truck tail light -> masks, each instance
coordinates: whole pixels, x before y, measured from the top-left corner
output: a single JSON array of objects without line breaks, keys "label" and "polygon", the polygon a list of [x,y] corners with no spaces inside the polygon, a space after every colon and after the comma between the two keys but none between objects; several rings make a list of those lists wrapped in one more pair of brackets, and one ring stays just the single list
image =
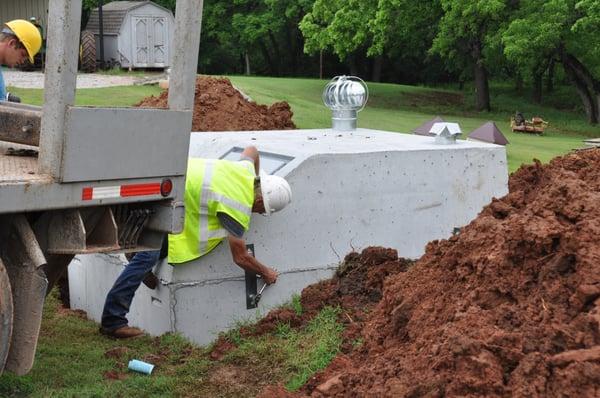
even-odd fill
[{"label": "truck tail light", "polygon": [[163,179],[160,186],[160,192],[163,197],[165,197],[169,195],[172,191],[173,187],[173,184],[171,180],[169,179]]}]

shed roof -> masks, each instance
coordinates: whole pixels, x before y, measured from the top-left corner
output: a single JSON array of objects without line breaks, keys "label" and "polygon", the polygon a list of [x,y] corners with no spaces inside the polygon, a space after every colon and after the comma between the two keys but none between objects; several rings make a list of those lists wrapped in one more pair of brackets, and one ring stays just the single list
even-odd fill
[{"label": "shed roof", "polygon": [[435,134],[429,132],[435,123],[445,122],[444,121],[441,117],[437,116],[435,118],[422,124],[422,125],[414,129],[413,132],[414,134],[426,136],[434,136]]},{"label": "shed roof", "polygon": [[505,145],[509,143],[505,137],[495,124],[493,121],[489,121],[484,124],[469,134],[468,138],[500,145]]},{"label": "shed roof", "polygon": [[[151,1],[114,1],[103,5],[103,33],[109,35],[118,35],[122,24],[128,12],[136,8],[149,4],[169,12],[171,11]],[[92,12],[86,26],[86,30],[89,30],[96,34],[99,34],[99,15],[98,8],[95,8]]]}]

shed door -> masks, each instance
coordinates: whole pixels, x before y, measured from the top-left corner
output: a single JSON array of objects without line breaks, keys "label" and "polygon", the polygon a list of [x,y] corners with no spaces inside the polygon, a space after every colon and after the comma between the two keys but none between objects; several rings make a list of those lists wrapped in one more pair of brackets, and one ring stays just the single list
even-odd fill
[{"label": "shed door", "polygon": [[132,18],[133,24],[133,31],[135,47],[134,50],[134,67],[165,67],[168,59],[168,52],[166,44],[168,42],[167,35],[167,21],[165,17],[149,16],[135,16]]},{"label": "shed door", "polygon": [[132,18],[133,24],[134,48],[133,67],[149,67],[149,40],[148,17],[141,17],[135,16]]},{"label": "shed door", "polygon": [[153,40],[153,49],[152,54],[154,66],[159,67],[164,67],[167,61],[166,37],[167,33],[167,22],[165,17],[153,17],[152,20],[153,30],[152,34]]}]

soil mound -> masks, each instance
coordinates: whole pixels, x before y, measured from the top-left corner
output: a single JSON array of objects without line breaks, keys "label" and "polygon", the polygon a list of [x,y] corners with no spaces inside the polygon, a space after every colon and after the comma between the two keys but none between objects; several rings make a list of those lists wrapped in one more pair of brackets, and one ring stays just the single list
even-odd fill
[{"label": "soil mound", "polygon": [[[450,239],[432,242],[427,246],[425,255],[407,271],[388,277],[384,282],[383,297],[360,331],[365,343],[361,348],[342,355],[304,387],[302,394],[317,397],[325,396],[434,397],[478,396],[493,397],[550,397],[559,396],[600,397],[600,153],[599,149],[591,149],[556,158],[546,166],[538,162],[521,168],[510,177],[508,195],[489,204],[475,220]],[[291,396],[279,390],[280,396]]]},{"label": "soil mound", "polygon": [[[254,326],[241,328],[240,333],[243,337],[261,335],[275,331],[279,323],[286,323],[295,328],[304,327],[322,309],[327,306],[340,307],[342,312],[340,321],[345,324],[342,352],[350,352],[352,348],[352,342],[359,338],[364,322],[368,317],[368,313],[372,310],[382,297],[383,281],[387,276],[406,271],[411,261],[398,258],[397,250],[378,247],[370,247],[365,249],[360,253],[353,252],[347,255],[333,278],[306,287],[301,294],[300,301],[302,308],[302,312],[298,313],[292,308],[280,308],[271,311]],[[213,346],[210,356],[212,360],[219,360],[228,352],[237,346],[222,334]]]},{"label": "soil mound", "polygon": [[[292,121],[293,114],[288,102],[278,102],[268,107],[248,101],[233,87],[228,79],[203,76],[196,78],[195,101],[193,116],[192,131],[232,131],[255,130],[276,130],[295,129],[296,125]],[[160,108],[167,108],[168,104],[168,90],[163,92],[158,96],[147,97],[135,106],[139,107]]]}]

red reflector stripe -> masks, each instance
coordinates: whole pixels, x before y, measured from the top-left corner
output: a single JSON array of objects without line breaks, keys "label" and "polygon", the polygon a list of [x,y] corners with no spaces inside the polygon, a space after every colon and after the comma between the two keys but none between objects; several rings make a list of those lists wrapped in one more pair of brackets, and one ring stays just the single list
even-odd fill
[{"label": "red reflector stripe", "polygon": [[120,189],[120,196],[123,197],[139,196],[150,195],[160,195],[160,183],[150,183],[148,184],[138,184],[122,185]]},{"label": "red reflector stripe", "polygon": [[88,188],[83,188],[82,193],[82,200],[92,200],[93,194],[93,188],[91,187],[86,187]]}]

